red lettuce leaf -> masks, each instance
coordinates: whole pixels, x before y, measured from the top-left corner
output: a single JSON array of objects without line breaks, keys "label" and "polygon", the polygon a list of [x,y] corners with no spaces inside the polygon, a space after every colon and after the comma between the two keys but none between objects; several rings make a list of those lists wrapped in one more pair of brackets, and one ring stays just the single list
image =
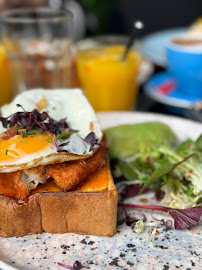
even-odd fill
[{"label": "red lettuce leaf", "polygon": [[198,206],[186,209],[178,209],[160,206],[148,205],[139,205],[129,204],[119,203],[118,206],[122,207],[137,208],[148,209],[161,211],[169,213],[173,218],[174,220],[175,229],[179,230],[182,229],[186,228],[190,228],[197,225],[199,221],[202,214],[202,207],[200,206]]},{"label": "red lettuce leaf", "polygon": [[202,207],[198,206],[195,207],[186,209],[172,209],[167,212],[172,216],[175,221],[175,229],[190,228],[196,225],[197,225],[198,222],[202,213]]}]

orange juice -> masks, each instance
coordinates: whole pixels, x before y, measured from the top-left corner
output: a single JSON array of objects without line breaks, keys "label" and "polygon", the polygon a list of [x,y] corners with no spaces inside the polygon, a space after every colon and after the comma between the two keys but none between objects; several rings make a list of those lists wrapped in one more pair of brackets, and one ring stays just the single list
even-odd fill
[{"label": "orange juice", "polygon": [[125,60],[121,60],[122,55],[125,48],[123,45],[109,45],[106,46],[83,50],[78,53],[77,60],[77,70],[81,85],[85,92],[85,93],[91,104],[96,111],[113,110],[129,110],[133,108],[136,99],[137,91],[136,79],[138,74],[138,70],[141,62],[141,56],[134,50],[130,50]]},{"label": "orange juice", "polygon": [[11,81],[8,64],[8,60],[6,55],[4,47],[1,44],[0,47],[0,106],[6,103],[10,102],[11,98]]}]

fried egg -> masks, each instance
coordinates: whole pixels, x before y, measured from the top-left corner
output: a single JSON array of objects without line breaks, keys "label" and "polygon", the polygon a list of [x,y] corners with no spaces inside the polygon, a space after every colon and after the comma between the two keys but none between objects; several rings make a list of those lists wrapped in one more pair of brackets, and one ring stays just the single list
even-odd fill
[{"label": "fried egg", "polygon": [[[75,160],[88,157],[93,154],[96,147],[91,151],[89,143],[83,140],[90,132],[94,132],[97,140],[101,141],[103,134],[98,120],[93,109],[90,105],[80,89],[67,89],[49,90],[37,89],[24,92],[17,96],[10,104],[4,105],[1,109],[1,114],[3,117],[7,117],[17,112],[23,111],[22,107],[16,107],[16,103],[22,105],[25,110],[29,112],[36,109],[40,112],[46,111],[53,119],[58,121],[65,118],[70,128],[74,130],[78,130],[78,132],[73,134],[65,141],[69,143],[62,148],[69,152],[57,152],[57,148],[55,144],[53,133],[38,134],[30,135],[26,138],[24,138],[20,135],[16,135],[8,139],[4,139],[0,141],[0,173],[13,172],[19,170],[23,170],[39,166],[40,165],[46,165],[56,163],[61,163],[66,161]],[[0,132],[4,132],[6,130],[0,123]]]}]

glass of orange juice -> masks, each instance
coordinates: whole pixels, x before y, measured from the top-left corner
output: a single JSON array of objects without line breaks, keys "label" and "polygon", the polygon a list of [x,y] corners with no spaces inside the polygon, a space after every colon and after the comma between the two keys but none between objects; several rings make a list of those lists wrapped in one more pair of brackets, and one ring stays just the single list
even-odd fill
[{"label": "glass of orange juice", "polygon": [[10,102],[11,98],[11,79],[8,64],[8,60],[4,46],[1,43],[0,45],[0,80],[1,84],[0,93],[0,106],[1,106],[6,103]]},{"label": "glass of orange juice", "polygon": [[80,83],[85,93],[91,104],[96,111],[117,110],[129,110],[133,109],[135,104],[138,90],[137,87],[137,77],[141,61],[141,58],[138,52],[133,49],[130,50],[125,60],[122,60],[122,56],[125,49],[125,45],[127,41],[126,37],[101,36],[93,39],[88,39],[81,41],[77,44],[77,53],[76,60],[77,72]]}]

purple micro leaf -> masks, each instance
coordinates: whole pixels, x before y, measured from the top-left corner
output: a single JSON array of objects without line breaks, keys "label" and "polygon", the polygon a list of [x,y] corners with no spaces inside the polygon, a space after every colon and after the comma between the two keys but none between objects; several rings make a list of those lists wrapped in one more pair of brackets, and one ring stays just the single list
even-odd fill
[{"label": "purple micro leaf", "polygon": [[165,226],[167,230],[171,229],[173,225],[173,222],[170,220],[166,220],[165,222],[163,218],[162,222],[163,220],[163,223]]},{"label": "purple micro leaf", "polygon": [[54,133],[54,142],[56,146],[57,150],[57,152],[69,152],[66,150],[61,148],[61,147],[66,145],[70,142],[68,142],[60,144],[58,142],[56,138],[56,136]]},{"label": "purple micro leaf", "polygon": [[74,270],[79,270],[83,267],[82,266],[81,264],[78,260],[74,262],[73,267]]},{"label": "purple micro leaf", "polygon": [[58,263],[58,265],[66,268],[75,270],[79,270],[83,267],[82,266],[81,264],[78,260],[74,262],[73,267],[69,265],[66,265],[62,263]]},{"label": "purple micro leaf", "polygon": [[[133,197],[139,194],[140,191],[142,187],[142,185],[137,184],[133,184],[135,185],[125,186],[120,195],[122,200],[128,198]],[[148,193],[146,192],[150,191],[150,188],[146,187],[143,191],[143,193]]]},{"label": "purple micro leaf", "polygon": [[50,117],[48,116],[47,112],[42,112],[41,116],[41,120],[44,121],[48,118]]},{"label": "purple micro leaf", "polygon": [[146,222],[147,219],[145,214],[140,210],[138,210],[138,211],[142,217],[143,222]]},{"label": "purple micro leaf", "polygon": [[22,105],[18,104],[16,104],[17,107],[21,107],[22,108],[24,112],[26,112]]},{"label": "purple micro leaf", "polygon": [[[35,108],[33,111],[29,112],[25,111],[25,110],[20,104],[16,104],[17,107],[21,107],[23,110],[23,112],[17,112],[13,114],[6,118],[2,117],[0,117],[0,121],[1,121],[4,128],[8,128],[12,126],[13,125],[18,125],[16,126],[22,128],[26,129],[26,132],[31,131],[30,133],[35,134],[36,134],[36,129],[40,129],[42,135],[44,132],[48,132],[54,134],[54,139],[56,147],[59,153],[60,152],[69,152],[66,150],[62,150],[64,149],[60,148],[68,144],[68,142],[63,143],[59,145],[59,144],[56,139],[55,135],[60,134],[66,129],[71,130],[73,130],[68,127],[67,121],[66,123],[66,118],[60,119],[62,120],[57,121],[50,117],[47,112],[41,112],[43,113],[38,112]],[[92,146],[96,143],[96,139],[92,139],[94,140],[91,143]],[[33,128],[33,133],[32,131]]]},{"label": "purple micro leaf", "polygon": [[[178,229],[190,228],[196,225],[200,219],[200,217],[202,214],[202,206],[197,206],[192,208],[184,209],[178,209],[160,206],[148,205],[139,205],[129,204],[119,203],[118,205],[121,207],[139,208],[144,209],[148,209],[161,211],[169,213],[173,218],[174,220],[175,229],[180,230]],[[169,227],[170,226],[170,222],[168,222]]]},{"label": "purple micro leaf", "polygon": [[7,128],[8,124],[8,119],[3,117],[0,117],[0,121],[1,121],[4,128]]},{"label": "purple micro leaf", "polygon": [[68,142],[63,143],[58,146],[61,147],[65,146],[69,144],[69,140]]},{"label": "purple micro leaf", "polygon": [[167,230],[171,229],[173,224],[171,220],[166,220],[166,221],[163,219],[158,219],[152,215],[151,215],[153,220],[158,221],[167,228],[165,229]]},{"label": "purple micro leaf", "polygon": [[159,188],[160,189],[157,189],[155,193],[155,197],[157,201],[160,201],[164,198],[165,192],[163,191]]},{"label": "purple micro leaf", "polygon": [[84,141],[90,144],[90,148],[89,151],[93,151],[92,150],[94,146],[94,145],[99,144],[98,141],[98,139],[96,139],[95,134],[94,132],[90,132],[85,138]]},{"label": "purple micro leaf", "polygon": [[72,266],[63,264],[62,263],[58,263],[58,265],[69,269],[74,269]]},{"label": "purple micro leaf", "polygon": [[196,207],[185,209],[172,209],[168,211],[170,215],[174,218],[175,222],[175,229],[188,228],[190,228],[196,225],[197,225],[198,222],[202,213],[202,207],[200,206],[196,206]]}]

